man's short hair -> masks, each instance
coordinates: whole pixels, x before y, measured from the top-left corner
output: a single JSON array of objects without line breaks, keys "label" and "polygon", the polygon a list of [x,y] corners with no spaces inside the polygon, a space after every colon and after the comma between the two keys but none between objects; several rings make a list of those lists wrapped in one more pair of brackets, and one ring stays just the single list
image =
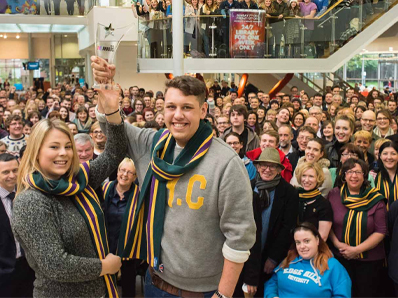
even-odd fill
[{"label": "man's short hair", "polygon": [[84,145],[85,144],[88,142],[90,142],[91,146],[94,147],[94,142],[92,138],[88,134],[84,133],[79,133],[74,136],[74,140],[76,144]]},{"label": "man's short hair", "polygon": [[279,129],[283,128],[287,128],[289,129],[289,133],[292,137],[293,135],[293,130],[291,125],[287,124],[282,124],[278,129],[278,133],[279,131]]},{"label": "man's short hair", "polygon": [[171,80],[166,83],[166,87],[165,96],[169,88],[174,88],[180,90],[185,96],[189,96],[191,95],[196,96],[200,104],[201,107],[205,101],[206,97],[206,87],[205,83],[196,78],[194,78],[190,76],[177,76]]},{"label": "man's short hair", "polygon": [[264,135],[268,135],[272,137],[276,138],[277,142],[278,145],[279,143],[279,135],[278,131],[277,131],[270,129],[265,131],[264,131],[260,134],[260,138]]},{"label": "man's short hair", "polygon": [[317,134],[313,128],[309,126],[302,126],[298,131],[298,135],[302,132],[308,132],[312,134],[314,139],[317,135]]},{"label": "man's short hair", "polygon": [[248,116],[248,112],[247,108],[243,105],[233,105],[230,110],[229,115],[229,120],[233,112],[236,112],[241,115],[243,115],[245,120],[247,120]]},{"label": "man's short hair", "polygon": [[18,162],[17,158],[13,155],[9,153],[3,153],[1,154],[0,155],[0,162],[7,162],[15,160]]},{"label": "man's short hair", "polygon": [[317,93],[313,96],[316,97],[323,97],[322,94],[318,93]]}]

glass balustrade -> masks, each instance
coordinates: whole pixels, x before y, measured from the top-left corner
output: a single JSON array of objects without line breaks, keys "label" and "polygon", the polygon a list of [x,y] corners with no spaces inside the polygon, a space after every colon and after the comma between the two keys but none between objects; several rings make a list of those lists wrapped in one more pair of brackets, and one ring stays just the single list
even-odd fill
[{"label": "glass balustrade", "polygon": [[[213,58],[251,58],[255,59],[274,58],[326,58],[337,51],[358,34],[364,30],[390,9],[397,4],[398,0],[373,1],[369,0],[340,0],[312,17],[305,15],[308,10],[305,2],[297,4],[301,7],[301,13],[289,11],[290,15],[282,18],[274,17],[271,12],[260,9],[256,10],[246,10],[240,9],[227,11],[217,10],[208,15],[199,15],[198,11],[186,7],[183,26],[184,42],[184,55],[186,59]],[[138,52],[139,58],[172,58],[172,16],[166,17],[164,12],[149,8],[149,12],[139,17]]]},{"label": "glass balustrade", "polygon": [[0,4],[0,14],[7,14],[34,15],[49,16],[53,15],[57,16],[61,15],[63,16],[68,15],[72,16],[85,15],[91,10],[93,6],[97,5],[101,5],[100,0],[3,0]]}]

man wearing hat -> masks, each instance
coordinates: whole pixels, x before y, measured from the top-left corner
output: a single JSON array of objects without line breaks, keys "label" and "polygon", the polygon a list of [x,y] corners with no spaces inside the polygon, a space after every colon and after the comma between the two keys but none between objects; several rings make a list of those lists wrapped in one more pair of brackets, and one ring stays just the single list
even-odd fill
[{"label": "man wearing hat", "polygon": [[268,280],[272,275],[274,269],[286,256],[291,244],[292,240],[290,232],[295,226],[297,220],[299,204],[299,198],[298,191],[281,177],[281,171],[286,168],[281,164],[278,151],[274,148],[265,148],[258,159],[254,161],[257,169],[257,174],[254,183],[254,191],[258,194],[260,203],[258,205],[260,210],[255,210],[256,215],[261,217],[261,249],[261,276],[256,296],[263,294],[263,290],[264,282]]}]

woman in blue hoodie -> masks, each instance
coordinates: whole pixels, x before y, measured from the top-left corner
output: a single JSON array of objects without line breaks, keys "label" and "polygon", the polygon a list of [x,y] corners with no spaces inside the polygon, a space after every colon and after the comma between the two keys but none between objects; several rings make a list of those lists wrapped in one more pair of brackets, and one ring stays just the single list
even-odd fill
[{"label": "woman in blue hoodie", "polygon": [[327,245],[322,239],[317,229],[311,223],[305,222],[296,227],[293,233],[295,241],[287,256],[276,269],[274,274],[270,280],[266,282],[265,286],[264,297],[267,298],[282,297],[280,298],[291,297],[351,297],[351,280],[346,270],[333,256]]}]

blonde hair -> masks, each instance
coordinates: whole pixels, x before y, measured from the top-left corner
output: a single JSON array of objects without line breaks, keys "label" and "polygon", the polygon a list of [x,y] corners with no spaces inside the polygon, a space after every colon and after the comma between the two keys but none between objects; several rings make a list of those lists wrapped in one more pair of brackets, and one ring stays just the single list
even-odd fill
[{"label": "blonde hair", "polygon": [[376,140],[374,144],[374,148],[380,148],[382,144],[383,144],[390,141],[390,140],[384,138],[380,138]]},{"label": "blonde hair", "polygon": [[90,130],[90,134],[94,132],[95,129],[100,128],[101,128],[99,122],[97,121],[91,125]]},{"label": "blonde hair", "polygon": [[[37,111],[38,113],[38,108],[36,104],[34,102],[30,102],[32,103],[27,104],[24,110],[25,120],[28,120],[28,115],[33,111]],[[34,109],[30,112],[28,112],[28,109],[32,109],[30,108]]]},{"label": "blonde hair", "polygon": [[136,171],[135,166],[135,165],[133,161],[133,160],[127,157],[123,159],[120,163],[118,167],[118,171],[120,170],[121,166],[125,164],[130,164]]},{"label": "blonde hair", "polygon": [[27,181],[27,176],[37,171],[47,180],[41,169],[38,160],[39,153],[45,138],[51,130],[55,129],[60,131],[67,135],[71,141],[73,153],[72,163],[70,168],[66,174],[68,177],[76,175],[80,170],[79,160],[76,149],[74,139],[66,123],[59,119],[49,120],[51,119],[44,119],[35,124],[34,128],[27,143],[27,146],[20,164],[17,181],[17,194],[18,194],[31,187]]},{"label": "blonde hair", "polygon": [[317,163],[315,163],[305,162],[296,167],[295,174],[297,178],[298,183],[301,184],[301,180],[302,176],[307,170],[312,169],[316,172],[317,188],[321,186],[324,183],[325,179],[324,173],[320,165]]},{"label": "blonde hair", "polygon": [[355,141],[359,138],[363,138],[368,140],[370,144],[372,141],[372,134],[370,132],[363,130],[359,130],[361,131],[357,131],[354,135],[354,141]]}]

